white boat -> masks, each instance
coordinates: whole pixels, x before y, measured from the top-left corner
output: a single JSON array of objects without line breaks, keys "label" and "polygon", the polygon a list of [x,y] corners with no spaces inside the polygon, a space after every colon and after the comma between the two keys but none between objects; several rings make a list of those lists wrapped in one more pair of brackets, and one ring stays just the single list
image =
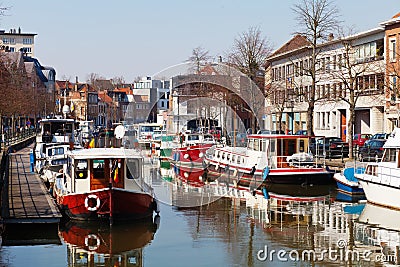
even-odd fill
[{"label": "white boat", "polygon": [[208,164],[209,175],[220,177],[227,177],[237,183],[246,186],[254,183],[259,185],[264,181],[270,183],[297,184],[327,184],[333,182],[333,173],[324,166],[317,162],[317,158],[310,154],[309,145],[314,137],[309,136],[289,135],[252,134],[248,136],[248,140],[247,147],[221,147],[215,146],[208,150],[205,157],[207,166]]},{"label": "white boat", "polygon": [[123,219],[138,219],[152,216],[154,211],[158,212],[158,206],[152,189],[144,180],[143,161],[143,157],[140,152],[134,149],[114,148],[93,148],[89,149],[73,150],[67,152],[67,163],[64,167],[63,175],[57,175],[54,185],[54,194],[57,203],[65,214],[72,219],[80,220]]},{"label": "white boat", "polygon": [[381,161],[368,163],[364,173],[355,175],[358,179],[363,189],[368,202],[379,205],[391,208],[400,209],[400,128],[396,128],[389,136],[384,146],[384,153]]},{"label": "white boat", "polygon": [[34,150],[35,158],[35,169],[38,174],[43,174],[45,165],[49,165],[48,157],[51,156],[64,154],[68,150],[70,146],[75,146],[75,119],[67,119],[61,118],[55,117],[57,118],[50,118],[42,119],[39,123],[39,127],[38,132],[36,138],[36,142]]}]

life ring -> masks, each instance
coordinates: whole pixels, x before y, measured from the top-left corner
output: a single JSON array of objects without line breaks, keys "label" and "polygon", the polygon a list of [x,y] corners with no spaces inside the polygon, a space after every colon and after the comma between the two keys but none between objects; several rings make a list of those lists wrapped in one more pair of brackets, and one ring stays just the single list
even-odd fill
[{"label": "life ring", "polygon": [[[98,209],[100,206],[100,200],[97,195],[91,194],[92,195],[88,195],[85,200],[85,207],[86,207],[88,211],[94,211],[98,210]],[[92,207],[90,206],[89,205],[89,199],[95,199],[96,201],[96,205]]]},{"label": "life ring", "polygon": [[[98,249],[100,245],[100,240],[98,236],[94,234],[90,234],[85,237],[85,246],[87,246],[90,251],[93,251]],[[91,240],[95,240],[96,244],[95,245],[89,244],[90,239]]]}]

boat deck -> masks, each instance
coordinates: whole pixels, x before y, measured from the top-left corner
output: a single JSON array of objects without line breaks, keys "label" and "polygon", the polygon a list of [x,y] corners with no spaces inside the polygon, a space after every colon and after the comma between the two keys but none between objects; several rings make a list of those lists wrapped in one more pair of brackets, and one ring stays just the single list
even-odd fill
[{"label": "boat deck", "polygon": [[18,151],[10,154],[8,190],[8,202],[2,203],[2,220],[6,223],[58,223],[62,216],[53,199],[38,174],[31,172],[30,165],[30,151],[34,147],[31,145]]}]

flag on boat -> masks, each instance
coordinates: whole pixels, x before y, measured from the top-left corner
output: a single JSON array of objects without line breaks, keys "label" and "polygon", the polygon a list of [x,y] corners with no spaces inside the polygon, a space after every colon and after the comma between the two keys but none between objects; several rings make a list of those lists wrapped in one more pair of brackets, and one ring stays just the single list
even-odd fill
[{"label": "flag on boat", "polygon": [[115,169],[114,173],[114,177],[113,178],[115,183],[118,183],[119,182],[118,171],[118,165]]},{"label": "flag on boat", "polygon": [[95,146],[95,140],[93,137],[88,146],[88,148],[94,148]]}]

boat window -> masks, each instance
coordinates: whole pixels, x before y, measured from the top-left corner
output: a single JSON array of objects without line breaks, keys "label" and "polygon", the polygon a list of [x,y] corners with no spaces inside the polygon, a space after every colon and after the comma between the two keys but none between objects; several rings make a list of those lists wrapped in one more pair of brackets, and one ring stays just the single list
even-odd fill
[{"label": "boat window", "polygon": [[51,164],[54,165],[62,165],[67,163],[67,160],[63,158],[64,159],[55,159],[51,161]]},{"label": "boat window", "polygon": [[230,158],[230,154],[227,154],[227,159],[229,162]]},{"label": "boat window", "polygon": [[224,159],[225,159],[225,153],[223,151],[221,158]]},{"label": "boat window", "polygon": [[237,158],[237,164],[240,164],[241,157],[239,155]]},{"label": "boat window", "polygon": [[94,160],[92,161],[93,173],[93,178],[98,179],[104,179],[105,177],[105,160]]},{"label": "boat window", "polygon": [[87,177],[87,173],[88,165],[87,160],[82,159],[80,160],[76,160],[77,166],[76,164],[75,177],[77,179],[86,179]]},{"label": "boat window", "polygon": [[216,151],[216,157],[219,158],[220,156],[220,151]]},{"label": "boat window", "polygon": [[195,141],[199,140],[199,136],[197,135],[188,135],[187,140],[190,141]]},{"label": "boat window", "polygon": [[248,148],[250,149],[254,149],[254,139],[249,139]]},{"label": "boat window", "polygon": [[297,152],[305,152],[305,141],[302,139],[300,139],[299,142],[299,151]]},{"label": "boat window", "polygon": [[54,148],[49,151],[49,156],[54,155],[63,155],[64,153],[64,148],[62,147],[57,147],[59,148]]},{"label": "boat window", "polygon": [[256,151],[260,151],[260,140],[254,140],[254,150]]},{"label": "boat window", "polygon": [[67,159],[67,169],[66,167],[67,173],[70,177],[71,176],[72,164],[72,160],[69,156]]},{"label": "boat window", "polygon": [[383,156],[382,161],[385,162],[390,162],[395,163],[396,161],[396,149],[386,149]]},{"label": "boat window", "polygon": [[276,143],[276,139],[271,139],[270,142],[270,147],[269,145],[270,151],[271,153],[275,153]]},{"label": "boat window", "polygon": [[236,155],[232,155],[232,162],[235,162],[236,158]]},{"label": "boat window", "polygon": [[140,173],[139,162],[137,159],[128,159],[127,162],[127,178],[130,179],[136,179],[140,177]]}]

